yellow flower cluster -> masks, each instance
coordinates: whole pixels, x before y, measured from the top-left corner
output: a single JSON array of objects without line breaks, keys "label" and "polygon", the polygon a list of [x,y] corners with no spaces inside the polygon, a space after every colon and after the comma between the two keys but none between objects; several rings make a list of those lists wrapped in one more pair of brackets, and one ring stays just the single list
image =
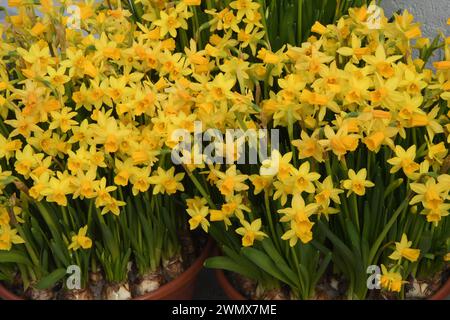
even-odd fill
[{"label": "yellow flower cluster", "polygon": [[[345,155],[363,145],[371,152],[376,153],[385,145],[393,150],[393,156],[386,162],[392,166],[391,173],[401,170],[412,180],[427,179],[426,184],[412,183],[411,187],[414,192],[427,196],[416,196],[410,204],[422,202],[428,221],[437,222],[448,213],[449,178],[448,169],[444,162],[448,153],[449,131],[449,114],[443,114],[438,104],[439,95],[448,101],[450,69],[445,67],[448,60],[435,63],[438,71],[435,77],[420,59],[413,60],[411,54],[412,46],[410,40],[421,35],[408,12],[396,16],[390,24],[383,16],[381,29],[372,30],[364,23],[367,13],[365,8],[350,10],[350,17],[342,18],[336,25],[320,28],[317,22],[312,31],[322,34],[319,40],[314,36],[300,47],[292,47],[273,53],[263,48],[257,55],[264,63],[259,67],[272,82],[277,81],[280,91],[270,93],[271,98],[261,102],[262,108],[261,120],[266,121],[273,119],[274,124],[287,127],[295,122],[303,129],[299,139],[292,141],[298,150],[298,158],[325,162],[330,152],[345,161]],[[253,175],[249,177],[254,186],[256,194],[263,190],[273,190],[273,200],[280,199],[281,205],[285,205],[289,196],[293,196],[292,207],[280,210],[284,213],[291,209],[299,213],[297,218],[282,218],[292,223],[292,229],[283,237],[295,244],[297,237],[307,242],[313,237],[310,233],[312,224],[307,217],[312,213],[325,214],[336,213],[336,209],[329,207],[330,199],[339,204],[338,194],[344,191],[335,187],[330,175],[321,183],[319,174],[311,170],[309,162],[305,162],[298,168],[292,165],[293,154],[289,152],[283,155],[275,152],[271,160],[279,165],[277,176]],[[223,173],[211,173],[220,179],[215,183],[228,202],[228,198],[236,191],[246,190],[245,175],[236,175],[236,169],[232,166]],[[357,173],[351,168],[348,172],[348,180],[342,181],[342,188],[363,197],[366,188],[375,186],[373,182],[366,180],[367,171],[364,167]],[[407,128],[425,128],[427,144],[421,150],[421,163],[414,144],[406,150],[399,143],[407,137]],[[315,200],[306,211],[301,193],[315,194]],[[430,176],[434,171],[438,176],[438,184]],[[423,90],[428,87],[432,90],[424,97]],[[448,46],[445,55],[450,59]],[[231,213],[223,213],[220,217],[226,217]]]}]

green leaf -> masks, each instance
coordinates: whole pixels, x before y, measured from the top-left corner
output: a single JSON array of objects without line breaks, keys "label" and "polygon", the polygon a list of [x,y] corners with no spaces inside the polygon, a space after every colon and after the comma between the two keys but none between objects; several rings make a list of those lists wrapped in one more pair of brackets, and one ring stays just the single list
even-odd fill
[{"label": "green leaf", "polygon": [[288,265],[285,261],[281,254],[278,252],[270,238],[267,238],[262,241],[262,245],[264,249],[269,256],[272,260],[279,268],[289,279],[292,283],[297,283],[300,281],[295,273]]},{"label": "green leaf", "polygon": [[31,264],[27,256],[23,253],[19,251],[12,250],[10,251],[0,251],[0,263],[15,263],[20,264],[31,265]]},{"label": "green leaf", "polygon": [[12,277],[8,277],[7,275],[3,274],[0,272],[0,281],[12,282],[11,281],[13,280]]},{"label": "green leaf", "polygon": [[51,240],[50,245],[51,248],[57,264],[62,265],[69,265],[70,258],[69,255],[68,248],[66,247],[59,246],[58,243],[53,240]]},{"label": "green leaf", "polygon": [[355,227],[353,223],[350,219],[346,219],[345,221],[346,229],[347,233],[350,238],[350,241],[353,249],[353,253],[356,253],[357,258],[361,258],[361,250],[360,243],[361,245],[361,240]]},{"label": "green leaf", "polygon": [[52,287],[60,280],[65,277],[66,273],[67,273],[65,268],[59,268],[61,269],[57,269],[48,275],[42,278],[35,286],[38,289],[42,290],[47,289]]},{"label": "green leaf", "polygon": [[255,274],[250,270],[246,268],[242,265],[234,261],[228,257],[222,256],[216,256],[218,257],[213,257],[209,258],[204,262],[204,266],[208,268],[219,269],[221,269],[237,273],[249,278],[256,280],[259,280],[257,276],[255,278]]},{"label": "green leaf", "polygon": [[370,207],[368,201],[365,201],[364,203],[363,214],[363,224],[362,239],[364,239],[367,241],[368,241],[370,228],[374,228],[374,225],[372,221],[371,220],[371,216]]},{"label": "green leaf", "polygon": [[392,192],[403,184],[403,180],[404,179],[400,178],[399,179],[392,181],[389,185],[384,192],[383,196],[385,200]]},{"label": "green leaf", "polygon": [[351,250],[346,246],[344,242],[343,242],[321,221],[319,221],[318,224],[319,228],[323,230],[322,231],[326,233],[327,237],[328,237],[335,247],[337,251],[339,251],[350,265],[354,265],[355,261],[355,257]]},{"label": "green leaf", "polygon": [[278,267],[272,260],[268,255],[254,248],[241,248],[242,253],[262,269],[274,277],[283,282],[293,287],[296,287],[296,284],[289,280],[289,279]]},{"label": "green leaf", "polygon": [[255,274],[255,278],[259,279],[262,277],[261,272],[261,270],[251,261],[246,257],[241,255],[237,252],[231,248],[227,246],[222,246],[221,250],[222,250],[223,254],[228,257],[235,262],[239,264],[244,268]]},{"label": "green leaf", "polygon": [[424,255],[428,253],[432,245],[432,242],[433,236],[431,231],[425,231],[422,235],[419,242],[419,246],[420,252]]},{"label": "green leaf", "polygon": [[322,262],[321,263],[319,268],[315,274],[314,273],[313,279],[311,285],[313,287],[315,287],[326,270],[330,262],[332,257],[332,253],[330,252],[327,254],[326,254]]},{"label": "green leaf", "polygon": [[406,209],[410,199],[410,196],[408,195],[397,209],[392,215],[389,220],[384,227],[382,231],[378,236],[371,248],[369,253],[368,264],[372,264],[373,260],[375,257],[382,243],[386,238],[386,236],[389,231],[403,210]]}]

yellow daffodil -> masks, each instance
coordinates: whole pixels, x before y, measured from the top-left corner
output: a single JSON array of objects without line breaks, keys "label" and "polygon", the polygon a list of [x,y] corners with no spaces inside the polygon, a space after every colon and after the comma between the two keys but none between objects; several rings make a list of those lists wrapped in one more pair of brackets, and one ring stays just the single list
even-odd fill
[{"label": "yellow daffodil", "polygon": [[314,224],[308,220],[302,221],[304,222],[299,223],[293,220],[291,223],[291,229],[287,231],[282,235],[281,239],[285,240],[289,240],[289,245],[292,247],[296,245],[299,239],[303,243],[308,243],[313,239],[313,235],[311,230]]},{"label": "yellow daffodil", "polygon": [[110,212],[116,216],[120,216],[121,207],[125,206],[127,202],[121,201],[116,199],[111,196],[107,197],[106,197],[103,204],[104,206],[101,212],[101,215],[104,215]]},{"label": "yellow daffodil", "polygon": [[[120,2],[104,6],[94,0],[77,3],[81,20],[76,28],[70,25],[71,17],[63,17],[51,0],[34,1],[9,0],[8,5],[17,9],[0,28],[0,161],[0,250],[8,250],[27,239],[30,227],[46,221],[33,218],[39,208],[31,202],[49,202],[49,208],[64,211],[54,222],[69,231],[78,221],[89,221],[90,202],[111,229],[116,222],[134,231],[128,203],[149,200],[150,211],[158,213],[162,195],[168,195],[173,204],[190,196],[186,201],[189,228],[210,231],[210,224],[224,223],[225,227],[213,230],[240,234],[244,248],[276,233],[293,248],[299,240],[304,244],[312,242],[314,221],[328,220],[331,233],[344,226],[331,215],[348,210],[349,200],[340,194],[361,196],[361,203],[372,205],[365,188],[379,188],[373,194],[383,196],[388,210],[379,210],[381,222],[402,200],[394,195],[413,195],[407,213],[433,224],[434,235],[445,236],[445,220],[450,211],[449,195],[450,185],[448,149],[450,126],[450,38],[433,41],[421,36],[420,26],[409,12],[395,13],[391,20],[368,5],[350,9],[333,25],[317,20],[311,27],[312,36],[302,43],[286,45],[270,26],[275,4],[262,9],[260,0],[233,0],[204,6],[200,0],[140,0],[138,7],[122,7]],[[245,129],[280,129],[280,143],[268,158],[241,165],[248,149],[233,145],[231,162],[209,161],[227,155],[227,143],[218,137],[236,128]],[[420,253],[403,234],[390,258],[399,263],[390,270],[382,266],[381,286],[384,290],[400,292],[404,277],[411,277],[401,260],[420,263]],[[91,249],[93,241],[101,243],[101,234],[89,239],[85,225],[72,238],[70,260],[79,259],[77,249]],[[410,179],[393,178],[386,190],[368,180],[367,175],[378,181],[386,179],[386,161],[392,175],[401,170]],[[188,141],[194,145],[179,153],[186,162],[182,166],[171,163],[169,153]],[[434,68],[426,68],[430,45],[442,51],[442,58],[433,63]],[[211,138],[216,148],[210,158],[200,138]],[[442,253],[433,240],[428,254],[440,257]],[[276,211],[281,217],[272,221],[261,217]],[[293,264],[310,264],[308,253]],[[366,223],[364,215],[359,215],[365,230],[378,227]],[[335,180],[348,166],[348,179]],[[344,242],[349,241],[344,229],[336,233]],[[277,145],[276,137],[270,137],[267,150]],[[236,142],[251,147],[247,135]],[[282,253],[290,263],[294,256],[288,251]],[[398,229],[403,229],[405,218],[398,221]],[[385,243],[394,242],[388,231]],[[187,136],[178,137],[179,130],[187,131]],[[293,33],[293,38],[300,39],[302,35]],[[317,244],[325,240],[318,235]],[[200,190],[190,190],[192,184]]]},{"label": "yellow daffodil", "polygon": [[286,203],[289,195],[293,195],[294,193],[295,185],[295,181],[292,176],[288,178],[280,181],[275,181],[273,184],[275,191],[273,195],[273,199],[275,200],[280,199],[281,204],[284,206]]},{"label": "yellow daffodil", "polygon": [[410,248],[412,244],[412,241],[408,241],[406,234],[402,233],[402,237],[400,242],[395,242],[396,249],[395,250],[389,257],[390,259],[397,260],[401,260],[401,258],[405,258],[410,261],[412,262],[416,262],[419,257],[420,253],[420,249],[414,249]]},{"label": "yellow daffodil", "polygon": [[292,159],[292,153],[290,152],[283,155],[282,156],[278,150],[273,150],[271,155],[269,159],[264,160],[260,169],[260,176],[271,176],[276,175],[280,179],[286,179],[292,171],[294,167],[289,163]]},{"label": "yellow daffodil", "polygon": [[348,127],[346,126],[342,127],[335,133],[331,127],[325,125],[324,131],[327,139],[320,140],[321,145],[325,147],[330,150],[340,158],[345,155],[349,151],[353,151],[357,148],[359,140],[359,136],[355,134],[348,134]]},{"label": "yellow daffodil", "polygon": [[261,219],[257,219],[250,223],[244,220],[239,221],[241,222],[242,227],[236,229],[236,233],[237,233],[242,236],[242,245],[245,247],[252,246],[255,240],[261,240],[268,235],[261,231],[260,231],[262,224],[262,223]]},{"label": "yellow daffodil", "polygon": [[385,78],[389,78],[393,77],[395,73],[391,64],[403,57],[400,55],[395,55],[387,58],[384,47],[380,44],[377,48],[374,56],[367,55],[362,57],[364,61],[366,61],[369,65],[373,66],[378,73]]},{"label": "yellow daffodil", "polygon": [[381,264],[382,274],[380,278],[380,284],[383,289],[394,292],[400,292],[403,283],[407,283],[404,280],[403,282],[401,274],[392,270],[388,271],[386,267],[382,265]]},{"label": "yellow daffodil", "polygon": [[196,229],[200,224],[202,228],[206,233],[210,224],[209,223],[209,222],[206,218],[209,212],[209,208],[202,203],[201,202],[201,206],[194,206],[190,208],[187,209],[187,212],[191,218],[190,218],[188,222],[190,226],[191,231],[192,230]]},{"label": "yellow daffodil", "polygon": [[227,169],[225,173],[219,172],[215,172],[219,178],[219,180],[215,182],[217,186],[222,195],[228,197],[232,196],[234,192],[238,192],[241,191],[246,190],[250,187],[243,182],[249,177],[246,175],[239,174],[234,164]]},{"label": "yellow daffodil", "polygon": [[237,19],[240,20],[242,19],[244,15],[251,19],[253,18],[253,16],[257,10],[260,6],[258,3],[251,0],[236,0],[230,3],[230,7],[236,10],[237,10]]},{"label": "yellow daffodil", "polygon": [[310,172],[310,162],[305,162],[297,169],[292,169],[292,177],[295,181],[294,188],[294,193],[300,193],[305,192],[310,193],[314,193],[315,189],[313,182],[318,180],[320,178],[320,174],[316,172]]},{"label": "yellow daffodil", "polygon": [[222,211],[224,211],[227,217],[228,216],[234,215],[240,220],[245,220],[244,217],[244,212],[251,212],[251,209],[244,204],[243,203],[243,196],[239,194],[238,194],[230,196],[226,200],[226,204],[225,202],[222,206]]},{"label": "yellow daffodil", "polygon": [[444,261],[449,262],[450,260],[450,252],[445,255],[444,256]]},{"label": "yellow daffodil", "polygon": [[393,166],[389,172],[394,173],[402,169],[405,174],[409,177],[413,177],[414,172],[418,170],[420,166],[414,160],[416,156],[416,146],[414,145],[410,147],[405,151],[401,146],[397,145],[395,148],[395,155],[397,156],[392,158],[386,161]]},{"label": "yellow daffodil", "polygon": [[172,12],[166,13],[165,11],[161,11],[160,15],[160,19],[154,22],[155,25],[160,27],[161,29],[160,28],[161,37],[163,37],[168,33],[173,37],[177,37],[177,29],[181,27],[182,25],[179,19],[177,12],[174,10],[170,11]]},{"label": "yellow daffodil", "polygon": [[341,204],[339,194],[344,192],[342,189],[334,188],[333,181],[331,176],[327,176],[322,183],[318,181],[315,182],[317,187],[315,198],[317,204],[321,205],[323,207],[328,207],[331,199],[334,203]]},{"label": "yellow daffodil", "polygon": [[365,187],[366,188],[374,187],[375,185],[372,181],[366,180],[367,174],[367,170],[364,168],[355,173],[354,169],[349,169],[348,174],[349,179],[343,181],[342,184],[343,188],[348,190],[347,197],[353,192],[357,195],[362,196],[366,193]]},{"label": "yellow daffodil", "polygon": [[310,137],[305,131],[301,131],[301,139],[292,141],[293,145],[298,148],[298,153],[299,159],[303,159],[307,158],[312,157],[319,162],[323,162],[323,157],[324,151],[317,138],[317,132]]},{"label": "yellow daffodil", "polygon": [[154,175],[150,178],[149,182],[154,185],[153,194],[163,193],[172,194],[176,193],[178,191],[184,191],[184,187],[180,181],[184,178],[184,173],[179,173],[175,174],[175,168],[173,167],[166,171],[159,167]]},{"label": "yellow daffodil", "polygon": [[262,191],[267,189],[271,186],[272,182],[272,176],[257,175],[253,175],[249,177],[249,179],[252,183],[254,187],[254,194],[256,195],[258,194]]},{"label": "yellow daffodil", "polygon": [[11,227],[7,224],[2,224],[4,225],[0,225],[0,250],[3,250],[7,251],[11,250],[13,244],[18,244],[25,243],[25,242],[18,234],[17,236],[18,231],[15,229],[11,229]]},{"label": "yellow daffodil", "polygon": [[68,248],[70,250],[76,251],[81,248],[84,249],[88,249],[92,247],[92,240],[88,237],[86,236],[88,227],[87,225],[81,228],[80,228],[77,235],[72,236],[72,241]]},{"label": "yellow daffodil", "polygon": [[327,32],[327,28],[318,21],[316,21],[312,27],[311,30],[312,32],[317,33],[322,35],[326,33]]},{"label": "yellow daffodil", "polygon": [[288,222],[292,220],[299,222],[307,221],[309,216],[310,216],[318,209],[319,205],[315,203],[310,203],[306,206],[303,198],[299,195],[294,195],[292,201],[291,207],[277,210],[279,213],[283,213],[285,215],[279,220],[282,222]]},{"label": "yellow daffodil", "polygon": [[439,205],[444,203],[446,191],[449,192],[444,183],[436,183],[436,180],[431,177],[426,180],[425,184],[419,183],[411,183],[410,185],[411,189],[417,194],[411,199],[410,204],[413,205],[421,202],[425,208],[433,209],[437,209]]},{"label": "yellow daffodil", "polygon": [[232,224],[230,219],[233,213],[225,207],[226,208],[223,207],[219,210],[215,209],[211,209],[210,212],[210,221],[214,222],[219,221],[223,221],[226,229]]}]

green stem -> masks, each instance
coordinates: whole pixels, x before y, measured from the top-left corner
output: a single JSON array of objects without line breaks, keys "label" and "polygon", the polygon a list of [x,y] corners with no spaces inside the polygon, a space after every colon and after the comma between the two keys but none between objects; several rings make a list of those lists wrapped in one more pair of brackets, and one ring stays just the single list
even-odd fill
[{"label": "green stem", "polygon": [[303,0],[298,0],[298,4],[297,21],[297,45],[299,45],[301,44],[303,40],[302,26],[303,20],[302,22],[303,8]]},{"label": "green stem", "polygon": [[397,209],[392,216],[378,237],[375,242],[369,253],[368,265],[371,265],[376,254],[381,244],[385,239],[387,234],[398,217],[408,204],[410,196],[408,195],[402,203]]},{"label": "green stem", "polygon": [[292,108],[290,108],[289,107],[287,116],[288,118],[288,133],[290,142],[290,146],[293,157],[293,163],[295,168],[297,168],[297,158],[294,145],[293,146],[292,142],[294,139],[294,121],[292,112]]},{"label": "green stem", "polygon": [[358,206],[357,201],[356,194],[352,194],[351,199],[352,197],[352,202],[354,214],[355,223],[358,231],[360,234],[360,225],[359,221]]},{"label": "green stem", "polygon": [[209,205],[212,209],[215,209],[216,207],[214,203],[212,201],[209,195],[205,190],[201,184],[192,172],[184,165],[182,165],[189,177],[196,187],[201,194],[207,201]]},{"label": "green stem", "polygon": [[264,33],[265,41],[266,41],[268,45],[268,48],[271,52],[271,46],[268,31],[267,21],[265,15],[265,0],[258,0],[259,5],[260,3],[260,8],[259,8],[262,19],[262,23],[264,28]]},{"label": "green stem", "polygon": [[265,204],[267,217],[269,224],[270,229],[273,236],[272,238],[275,239],[278,245],[278,238],[275,232],[275,230],[273,224],[272,217],[271,213],[269,200],[269,196],[267,191],[264,191]]}]

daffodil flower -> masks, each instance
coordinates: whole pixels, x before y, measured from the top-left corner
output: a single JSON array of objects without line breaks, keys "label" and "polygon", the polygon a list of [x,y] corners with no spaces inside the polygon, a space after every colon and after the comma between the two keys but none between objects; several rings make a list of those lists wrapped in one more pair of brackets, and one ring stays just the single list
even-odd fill
[{"label": "daffodil flower", "polygon": [[382,272],[382,274],[380,278],[380,284],[383,289],[394,292],[400,292],[402,285],[407,281],[403,281],[402,278],[401,274],[392,270],[388,271],[386,267],[382,264],[381,266]]},{"label": "daffodil flower", "polygon": [[80,228],[77,235],[72,236],[72,241],[68,248],[70,250],[76,251],[81,248],[84,249],[88,249],[92,247],[92,240],[88,237],[86,236],[88,227],[87,225],[81,228]]},{"label": "daffodil flower", "polygon": [[206,218],[209,212],[209,208],[203,204],[202,205],[201,207],[194,206],[191,208],[187,208],[187,212],[191,217],[189,220],[190,230],[194,230],[195,229],[200,225],[205,232],[207,232],[210,224],[208,220]]},{"label": "daffodil flower", "polygon": [[18,231],[15,229],[11,229],[10,225],[8,224],[2,224],[4,225],[0,225],[0,250],[4,250],[7,251],[11,250],[13,244],[21,244],[26,242],[18,235],[17,236]]},{"label": "daffodil flower", "polygon": [[241,220],[240,222],[242,226],[242,227],[236,229],[236,233],[237,233],[242,236],[242,245],[245,247],[251,246],[253,245],[255,240],[261,240],[268,235],[261,231],[260,231],[262,224],[262,223],[261,219],[255,219],[251,224],[245,220]]},{"label": "daffodil flower", "polygon": [[342,187],[348,190],[347,197],[353,192],[357,195],[362,196],[366,193],[366,188],[374,187],[375,185],[372,181],[366,180],[367,174],[367,170],[364,168],[355,173],[354,169],[349,169],[348,174],[349,179],[342,181]]},{"label": "daffodil flower", "polygon": [[408,260],[412,262],[416,262],[420,254],[420,250],[418,249],[414,249],[410,248],[412,244],[412,241],[408,241],[406,234],[403,233],[400,242],[395,242],[396,249],[395,250],[389,257],[390,259],[397,260],[402,260],[400,259],[405,258]]},{"label": "daffodil flower", "polygon": [[386,161],[393,166],[390,171],[390,173],[394,173],[402,169],[406,176],[413,177],[415,172],[421,167],[414,160],[416,156],[416,146],[414,145],[410,147],[405,151],[401,146],[397,145],[395,148],[395,155],[397,156],[392,158]]}]

